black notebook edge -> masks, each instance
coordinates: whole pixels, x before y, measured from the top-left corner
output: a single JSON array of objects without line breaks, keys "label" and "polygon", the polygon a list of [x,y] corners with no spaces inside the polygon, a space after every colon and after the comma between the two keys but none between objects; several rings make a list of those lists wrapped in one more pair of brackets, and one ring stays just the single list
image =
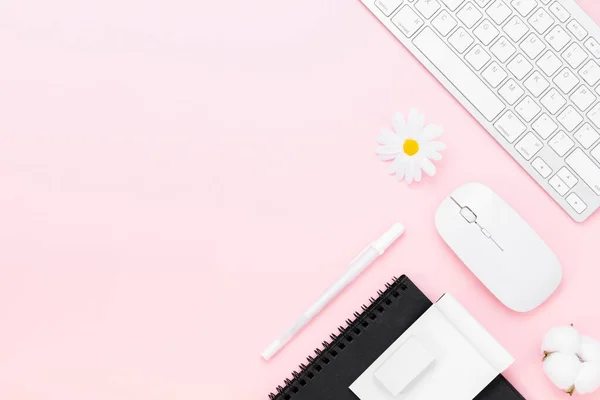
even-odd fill
[{"label": "black notebook edge", "polygon": [[[385,303],[389,301],[390,296],[397,298],[405,291],[410,288],[415,289],[418,294],[431,305],[432,303],[405,274],[398,278],[394,277],[391,282],[385,284],[385,290],[379,290],[376,298],[370,297],[370,305],[362,305],[362,311],[353,313],[354,319],[346,319],[346,327],[340,326],[337,333],[332,333],[329,341],[322,342],[322,347],[315,349],[315,356],[308,356],[306,362],[300,364],[297,371],[292,372],[292,378],[285,379],[284,386],[278,385],[274,393],[269,394],[269,400],[293,400],[293,396],[300,391],[321,371],[326,367],[337,354],[352,343],[354,335],[358,334],[372,322],[382,315]],[[501,373],[477,396],[474,400],[505,400],[503,389],[512,392],[516,398],[526,400]]]},{"label": "black notebook edge", "polygon": [[353,313],[354,319],[346,319],[346,327],[338,326],[338,332],[330,334],[330,342],[326,341],[322,342],[322,348],[315,349],[315,355],[307,357],[306,363],[301,363],[298,367],[298,371],[292,372],[292,379],[287,378],[284,382],[285,386],[277,386],[276,393],[269,394],[270,400],[290,400],[292,394],[297,392],[298,388],[304,386],[311,380],[314,375],[318,373],[323,366],[329,364],[332,351],[337,352],[336,347],[342,350],[353,341],[352,336],[357,333],[352,331],[369,324],[369,319],[374,321],[381,313],[382,303],[384,303],[389,296],[399,297],[399,290],[403,291],[407,289],[409,285],[415,286],[405,274],[399,277],[393,277],[391,282],[385,283],[386,289],[377,291],[378,298],[369,298],[370,306],[362,305],[362,311]]}]

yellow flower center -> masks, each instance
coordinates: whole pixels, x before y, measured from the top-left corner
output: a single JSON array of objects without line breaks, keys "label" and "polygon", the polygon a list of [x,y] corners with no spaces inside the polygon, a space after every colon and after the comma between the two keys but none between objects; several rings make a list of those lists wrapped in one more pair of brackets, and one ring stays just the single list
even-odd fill
[{"label": "yellow flower center", "polygon": [[412,156],[418,153],[419,149],[419,145],[418,142],[412,139],[408,139],[404,142],[403,149],[405,154],[409,156]]}]

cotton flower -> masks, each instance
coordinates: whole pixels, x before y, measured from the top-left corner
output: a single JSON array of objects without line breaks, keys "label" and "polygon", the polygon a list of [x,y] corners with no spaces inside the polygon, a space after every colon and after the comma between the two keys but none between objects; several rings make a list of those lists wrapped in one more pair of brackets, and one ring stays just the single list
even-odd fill
[{"label": "cotton flower", "polygon": [[575,354],[568,354],[556,352],[547,356],[544,362],[544,371],[550,380],[560,389],[567,393],[573,394],[574,384],[579,374],[582,367],[582,364]]},{"label": "cotton flower", "polygon": [[579,351],[581,342],[581,337],[578,331],[572,326],[555,327],[549,331],[544,338],[542,344],[542,348],[544,352],[549,354],[554,352],[569,353],[575,354]]},{"label": "cotton flower", "polygon": [[395,174],[398,180],[405,180],[409,184],[414,181],[421,181],[422,171],[431,176],[435,176],[436,168],[432,161],[439,160],[443,157],[438,153],[446,148],[445,144],[436,140],[443,132],[443,128],[438,125],[425,125],[425,116],[416,109],[410,109],[407,121],[401,113],[395,113],[393,120],[394,133],[386,128],[376,140],[381,146],[377,147],[376,152],[382,161],[391,161],[388,170],[390,174]]},{"label": "cotton flower", "polygon": [[551,329],[544,338],[542,344],[544,371],[553,384],[571,396],[575,391],[580,394],[592,393],[600,387],[600,342],[586,336],[581,336],[573,326],[566,326]]},{"label": "cotton flower", "polygon": [[580,341],[581,341],[580,347],[578,353],[581,358],[585,360],[590,361],[600,362],[600,343],[590,337],[582,336]]}]

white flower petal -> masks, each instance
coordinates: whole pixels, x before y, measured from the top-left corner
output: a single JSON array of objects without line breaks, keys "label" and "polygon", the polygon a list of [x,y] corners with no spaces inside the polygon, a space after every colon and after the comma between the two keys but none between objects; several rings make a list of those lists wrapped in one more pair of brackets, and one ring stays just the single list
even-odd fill
[{"label": "white flower petal", "polygon": [[403,142],[402,138],[394,133],[388,129],[383,129],[380,134],[376,139],[377,144],[386,145],[402,144]]},{"label": "white flower petal", "polygon": [[404,180],[404,174],[406,170],[406,164],[402,164],[402,166],[396,172],[396,180],[397,178],[400,182],[403,178]]},{"label": "white flower petal", "polygon": [[600,386],[600,363],[592,362],[582,363],[582,367],[574,383],[576,390],[579,394],[586,394],[591,393],[597,390]]},{"label": "white flower petal", "polygon": [[431,145],[434,143],[442,143],[440,142],[427,142],[422,145],[420,153],[423,157],[428,158],[434,160],[440,160],[442,157],[440,153],[437,151],[442,151],[437,149],[436,150],[437,145]]},{"label": "white flower petal", "polygon": [[589,362],[590,361],[600,363],[600,342],[597,341],[591,338],[586,336],[581,336],[580,348],[577,353],[583,361]]},{"label": "white flower petal", "polygon": [[431,141],[429,144],[429,146],[432,150],[441,151],[445,150],[446,148],[446,144],[442,142],[438,141]]},{"label": "white flower petal", "polygon": [[413,164],[414,168],[413,172],[414,176],[414,179],[416,182],[420,182],[422,178],[422,172],[420,166],[416,164]]},{"label": "white flower petal", "polygon": [[544,371],[553,384],[563,391],[569,390],[575,383],[575,381],[582,368],[582,364],[575,354],[566,354],[557,352],[549,355],[544,362]]},{"label": "white flower petal", "polygon": [[439,125],[430,124],[424,128],[422,138],[424,140],[430,141],[442,135],[443,131],[443,126]]},{"label": "white flower petal", "polygon": [[424,114],[419,113],[417,109],[413,108],[409,110],[408,119],[407,123],[409,131],[411,134],[420,136],[422,134],[423,130],[425,117]]},{"label": "white flower petal", "polygon": [[414,178],[413,171],[414,171],[413,164],[409,162],[409,163],[406,164],[405,173],[405,179],[408,184],[411,184]]},{"label": "white flower petal", "polygon": [[380,155],[378,156],[381,161],[388,161],[393,160],[397,157],[394,155]]},{"label": "white flower petal", "polygon": [[542,352],[559,352],[572,354],[576,354],[580,348],[580,334],[573,326],[564,326],[551,329],[545,336],[542,342]]},{"label": "white flower petal", "polygon": [[428,158],[435,161],[438,161],[442,159],[442,155],[437,152],[433,151],[435,152],[431,152],[428,154]]},{"label": "white flower petal", "polygon": [[434,176],[436,172],[436,168],[434,164],[427,158],[423,158],[421,161],[421,167],[424,172],[431,177],[433,177]]},{"label": "white flower petal", "polygon": [[403,115],[401,113],[397,112],[394,115],[392,123],[394,129],[397,134],[402,135],[406,130],[407,125]]},{"label": "white flower petal", "polygon": [[403,153],[403,146],[399,145],[387,145],[385,146],[381,146],[377,147],[376,152],[376,154],[381,155],[396,155],[402,153]]},{"label": "white flower petal", "polygon": [[397,172],[404,165],[405,161],[403,156],[399,154],[389,166],[388,168],[388,172],[389,174],[393,174]]}]

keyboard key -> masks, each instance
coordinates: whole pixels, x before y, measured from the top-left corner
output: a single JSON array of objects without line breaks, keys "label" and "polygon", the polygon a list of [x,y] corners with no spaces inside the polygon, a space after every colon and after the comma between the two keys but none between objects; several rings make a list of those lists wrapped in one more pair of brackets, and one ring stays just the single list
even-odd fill
[{"label": "keyboard key", "polygon": [[600,59],[600,45],[597,40],[593,38],[589,38],[585,43],[585,47],[590,51],[595,58]]},{"label": "keyboard key", "polygon": [[596,127],[596,128],[600,128],[600,104],[596,104],[588,113],[587,115],[589,119],[593,122]]},{"label": "keyboard key", "polygon": [[557,175],[554,175],[549,181],[550,185],[562,196],[564,196],[569,190],[568,186]]},{"label": "keyboard key", "polygon": [[558,125],[554,121],[549,115],[545,113],[533,123],[532,126],[536,133],[545,140],[553,133],[558,129]]},{"label": "keyboard key", "polygon": [[499,35],[499,31],[495,27],[489,20],[484,20],[474,31],[475,36],[479,38],[484,45],[488,45]]},{"label": "keyboard key", "polygon": [[456,20],[445,10],[441,11],[437,16],[432,22],[433,26],[438,30],[438,32],[444,36],[446,36],[457,24]]},{"label": "keyboard key", "polygon": [[586,60],[588,56],[585,50],[576,43],[572,43],[565,51],[562,55],[563,57],[572,68],[577,68]]},{"label": "keyboard key", "polygon": [[554,55],[551,51],[547,51],[537,62],[537,64],[544,73],[548,76],[553,76],[559,69],[563,65],[559,58]]},{"label": "keyboard key", "polygon": [[512,12],[511,8],[502,0],[497,0],[487,9],[487,13],[494,22],[499,25],[503,23],[510,16]]},{"label": "keyboard key", "polygon": [[559,123],[563,125],[568,132],[573,132],[578,125],[583,121],[583,117],[577,112],[575,108],[569,105],[560,113],[557,119]]},{"label": "keyboard key", "polygon": [[587,206],[585,202],[575,193],[571,193],[566,199],[567,201],[573,208],[578,214],[582,214],[587,208]]},{"label": "keyboard key", "polygon": [[596,161],[600,162],[600,146],[596,146],[591,152],[590,154],[594,157]]},{"label": "keyboard key", "polygon": [[476,6],[469,2],[458,12],[457,16],[464,24],[468,28],[472,28],[483,16]]},{"label": "keyboard key", "polygon": [[567,29],[580,41],[587,37],[588,33],[583,27],[580,23],[573,19],[567,25]]},{"label": "keyboard key", "polygon": [[556,114],[566,103],[565,99],[556,89],[552,88],[542,97],[541,102],[548,110],[552,114]]},{"label": "keyboard key", "polygon": [[513,16],[509,21],[503,28],[506,33],[512,40],[516,42],[520,41],[523,37],[528,31],[529,29],[525,23],[517,16]]},{"label": "keyboard key", "polygon": [[491,58],[491,57],[478,43],[466,54],[465,58],[467,62],[473,66],[476,70],[480,70]]},{"label": "keyboard key", "polygon": [[570,15],[566,9],[556,1],[550,6],[550,11],[558,18],[560,22],[566,22],[570,17]]},{"label": "keyboard key", "polygon": [[501,37],[490,49],[493,54],[503,63],[507,61],[516,51],[516,48],[511,44],[507,38]]},{"label": "keyboard key", "polygon": [[528,161],[543,148],[543,143],[532,133],[528,133],[517,143],[516,148],[519,153]]},{"label": "keyboard key", "polygon": [[533,67],[527,60],[523,55],[519,54],[506,66],[509,70],[516,78],[520,80],[524,78],[533,68]]},{"label": "keyboard key", "polygon": [[504,104],[486,85],[479,77],[472,72],[469,68],[434,32],[431,28],[426,27],[417,35],[413,41],[414,44],[429,60],[465,97],[488,121],[494,120],[505,108]]},{"label": "keyboard key", "polygon": [[600,195],[600,169],[582,150],[578,148],[571,153],[565,160],[565,161],[582,180],[598,195]]},{"label": "keyboard key", "polygon": [[375,5],[381,10],[384,15],[389,17],[398,7],[402,4],[403,0],[376,0]]},{"label": "keyboard key", "polygon": [[474,0],[476,4],[483,8],[484,7],[492,0]]},{"label": "keyboard key", "polygon": [[544,160],[539,157],[537,157],[532,163],[532,165],[537,172],[544,178],[548,178],[552,173],[553,172],[552,170]]},{"label": "keyboard key", "polygon": [[555,19],[543,8],[541,8],[533,14],[529,19],[529,22],[536,31],[540,34],[545,33],[550,27],[554,25]]},{"label": "keyboard key", "polygon": [[538,4],[536,0],[513,0],[512,2],[512,6],[524,17],[528,15],[536,8]]},{"label": "keyboard key", "polygon": [[529,76],[529,78],[525,80],[524,85],[532,94],[533,96],[538,97],[550,86],[550,83],[544,78],[540,72],[536,71]]},{"label": "keyboard key", "polygon": [[578,180],[566,167],[564,167],[559,170],[557,174],[569,188],[572,188],[577,184]]},{"label": "keyboard key", "polygon": [[414,35],[424,23],[424,22],[413,10],[410,6],[406,5],[400,9],[400,11],[392,18],[392,22],[399,28],[402,33],[408,37],[410,37]]},{"label": "keyboard key", "polygon": [[533,33],[530,33],[520,45],[521,48],[530,59],[534,59],[538,57],[545,48],[546,47],[543,41]]},{"label": "keyboard key", "polygon": [[494,125],[498,131],[502,134],[509,143],[513,143],[526,129],[526,127],[512,111],[507,111]]},{"label": "keyboard key", "polygon": [[571,40],[571,38],[567,32],[560,26],[558,25],[552,28],[545,38],[550,45],[557,51],[561,51]]},{"label": "keyboard key", "polygon": [[568,93],[578,85],[580,81],[577,77],[571,70],[565,68],[552,80],[565,94]]},{"label": "keyboard key", "polygon": [[600,66],[593,60],[589,60],[579,72],[580,75],[589,85],[594,86],[600,81]]},{"label": "keyboard key", "polygon": [[597,99],[595,95],[585,86],[581,86],[572,94],[570,98],[573,103],[582,111],[587,110]]},{"label": "keyboard key", "polygon": [[499,93],[506,101],[508,103],[511,105],[515,104],[517,100],[523,96],[525,92],[518,84],[517,82],[511,79],[500,88]]},{"label": "keyboard key", "polygon": [[588,149],[595,143],[600,139],[600,134],[594,129],[592,127],[589,123],[585,123],[574,135],[574,138],[586,149]]},{"label": "keyboard key", "polygon": [[526,121],[524,122],[529,122],[533,120],[541,111],[541,109],[537,103],[529,96],[527,96],[514,108],[520,116]]},{"label": "keyboard key", "polygon": [[554,136],[549,142],[551,148],[562,158],[575,144],[566,133],[560,132]]},{"label": "keyboard key", "polygon": [[494,61],[483,71],[482,76],[491,86],[495,88],[506,79],[508,75],[497,62]]},{"label": "keyboard key", "polygon": [[460,27],[448,38],[449,43],[460,53],[462,53],[471,46],[474,40],[468,33],[464,28]]},{"label": "keyboard key", "polygon": [[441,7],[439,2],[436,0],[420,0],[416,3],[415,7],[422,16],[427,19],[431,18],[437,11]]},{"label": "keyboard key", "polygon": [[442,0],[451,11],[455,11],[465,0]]}]

